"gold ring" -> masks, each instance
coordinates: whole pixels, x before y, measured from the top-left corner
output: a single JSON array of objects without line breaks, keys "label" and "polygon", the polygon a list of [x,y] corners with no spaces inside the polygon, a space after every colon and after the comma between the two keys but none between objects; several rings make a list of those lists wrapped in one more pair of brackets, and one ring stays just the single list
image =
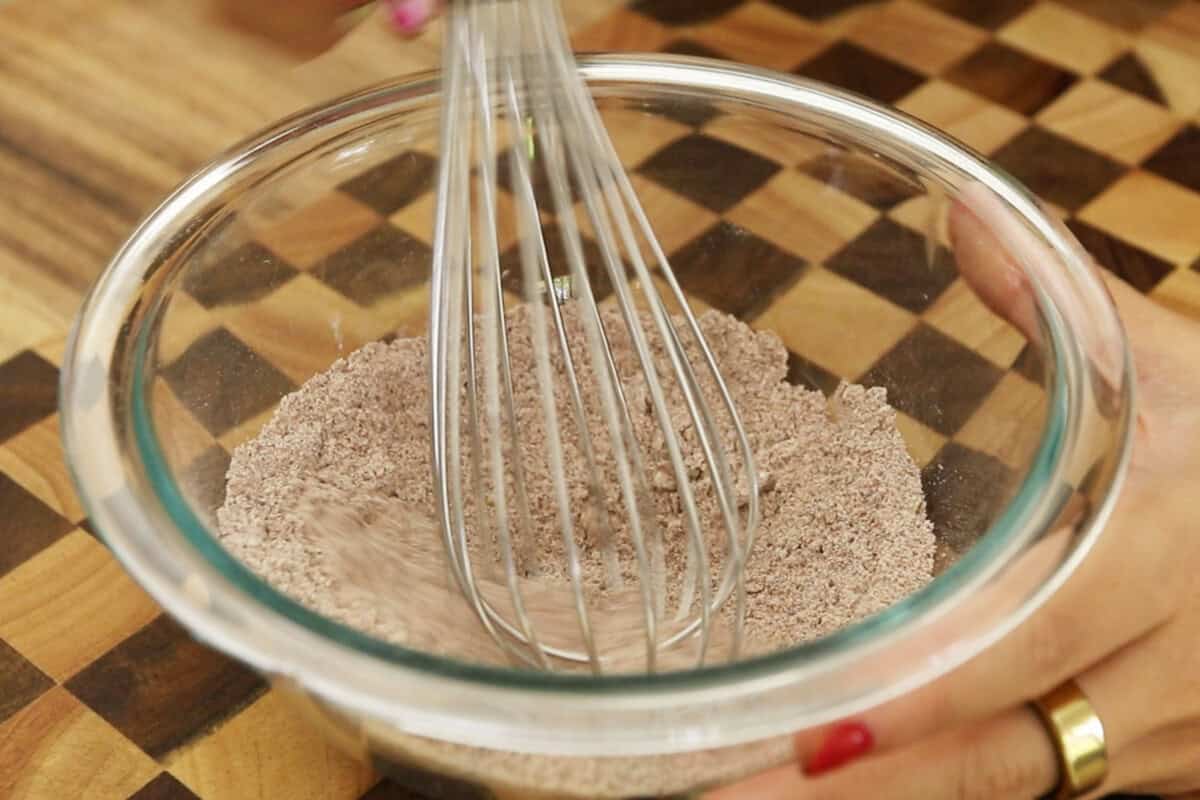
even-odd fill
[{"label": "gold ring", "polygon": [[1035,701],[1031,704],[1041,719],[1056,748],[1060,770],[1058,787],[1047,796],[1056,800],[1065,800],[1081,796],[1102,784],[1108,770],[1108,757],[1103,724],[1089,701],[1074,680],[1070,680]]}]

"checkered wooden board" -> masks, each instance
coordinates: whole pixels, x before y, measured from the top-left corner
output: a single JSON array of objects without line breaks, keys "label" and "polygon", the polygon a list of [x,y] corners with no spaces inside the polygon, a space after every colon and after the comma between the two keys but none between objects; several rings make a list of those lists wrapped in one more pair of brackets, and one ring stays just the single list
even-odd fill
[{"label": "checkered wooden board", "polygon": [[[928,0],[641,0],[588,23],[575,37],[582,50],[657,50],[739,60],[834,83],[891,104],[948,131],[991,158],[1046,199],[1097,258],[1143,292],[1178,310],[1200,316],[1200,0]],[[314,733],[253,673],[190,640],[121,570],[92,532],[68,481],[58,437],[54,395],[65,329],[48,324],[33,341],[11,333],[0,325],[0,442],[0,798],[394,798],[419,796],[341,755]],[[634,149],[638,187],[654,218],[673,221],[658,233],[697,299],[780,330],[792,353],[793,377],[827,389],[839,376],[887,385],[901,398],[921,363],[934,360],[972,378],[941,389],[935,409],[901,407],[906,436],[924,470],[931,512],[951,552],[954,530],[972,528],[971,504],[937,475],[977,471],[1001,481],[1011,468],[995,420],[1038,408],[1037,373],[1017,333],[974,303],[943,254],[927,269],[912,190],[870,174],[842,176],[840,195],[818,208],[795,200],[829,169],[818,152],[780,164],[752,131],[732,129],[718,116],[701,113],[642,123],[621,141]],[[172,364],[162,373],[178,429],[172,456],[218,499],[229,450],[258,429],[276,399],[337,356],[328,339],[291,324],[287,347],[274,334],[306,309],[344,308],[355,324],[343,332],[342,347],[363,343],[393,332],[397,318],[419,331],[424,277],[387,262],[362,270],[378,253],[426,249],[431,199],[420,191],[435,163],[429,153],[414,149],[345,182],[338,191],[282,215],[213,265],[230,282],[192,287],[176,309],[180,342],[162,342]],[[820,338],[836,321],[818,317],[847,302],[872,310],[873,332],[849,343]],[[220,392],[231,374],[211,367],[221,361],[254,371],[256,391]],[[693,166],[716,161],[734,167],[717,182]],[[799,309],[810,323],[791,331],[783,317]],[[884,257],[896,265],[886,280],[877,265]],[[740,278],[742,264],[754,266],[751,284]],[[52,258],[36,266],[53,273]]]}]

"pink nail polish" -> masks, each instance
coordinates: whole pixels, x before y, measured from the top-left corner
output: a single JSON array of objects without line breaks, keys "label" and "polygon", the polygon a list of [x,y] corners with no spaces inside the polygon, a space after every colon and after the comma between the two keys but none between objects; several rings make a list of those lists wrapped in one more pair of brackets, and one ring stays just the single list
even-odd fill
[{"label": "pink nail polish", "polygon": [[411,34],[419,32],[432,16],[432,0],[389,0],[389,15],[392,25],[402,33]]}]

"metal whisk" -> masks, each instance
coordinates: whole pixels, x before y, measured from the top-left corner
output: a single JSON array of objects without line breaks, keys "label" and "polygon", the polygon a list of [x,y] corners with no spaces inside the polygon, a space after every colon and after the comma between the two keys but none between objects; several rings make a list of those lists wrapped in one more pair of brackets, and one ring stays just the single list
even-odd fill
[{"label": "metal whisk", "polygon": [[[437,515],[454,578],[490,635],[518,662],[548,670],[585,666],[598,675],[613,667],[596,635],[597,599],[586,584],[564,460],[563,425],[575,425],[589,486],[587,493],[610,588],[621,584],[613,522],[622,514],[637,581],[646,671],[658,670],[664,649],[683,644],[694,647],[696,665],[704,664],[718,613],[732,595],[735,604],[722,615],[732,630],[731,655],[735,657],[741,637],[745,599],[742,572],[758,521],[758,480],[749,443],[728,388],[602,124],[601,117],[578,72],[556,0],[458,0],[450,4],[444,53],[441,137],[430,328],[432,466]],[[523,565],[532,542],[530,500],[515,406],[499,230],[514,224],[519,242],[521,298],[528,308],[552,482],[578,635],[578,647],[548,644],[524,601]],[[660,429],[688,542],[684,566],[665,562],[662,526],[650,506],[645,447],[634,434],[629,404],[593,290],[580,228],[585,221],[593,237],[615,302],[647,391],[647,405]],[[722,531],[703,531],[678,429],[688,424],[695,430],[720,511]],[[743,478],[741,503],[726,450],[696,374],[707,373],[734,432]],[[577,303],[587,359],[572,354],[562,303]],[[560,235],[568,281],[555,279],[548,251],[549,236]],[[684,569],[675,616],[666,614],[667,574]],[[493,570],[508,593],[503,603],[480,590],[480,573]],[[671,420],[665,391],[670,386],[683,395],[689,420]],[[601,443],[615,464],[616,487],[606,487],[596,455]],[[588,430],[585,403],[599,403],[604,429]],[[513,201],[511,215],[501,215],[497,183],[505,179]],[[725,543],[718,573],[707,546],[716,535]],[[665,284],[677,310],[673,321],[654,278]],[[550,194],[534,189],[535,163]],[[654,351],[666,353],[667,370],[655,366]],[[557,234],[542,222],[543,214],[556,220]],[[691,338],[693,358],[684,350],[684,337]]]}]

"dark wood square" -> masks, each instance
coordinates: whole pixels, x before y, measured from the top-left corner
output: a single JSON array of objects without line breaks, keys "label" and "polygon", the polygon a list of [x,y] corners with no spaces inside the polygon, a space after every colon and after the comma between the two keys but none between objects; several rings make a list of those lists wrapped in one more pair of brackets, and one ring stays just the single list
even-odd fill
[{"label": "dark wood square", "polygon": [[1129,51],[1119,57],[1102,70],[1098,75],[1099,78],[1113,85],[1151,101],[1165,106],[1168,102],[1154,75],[1134,51]]},{"label": "dark wood square", "polygon": [[[57,409],[58,368],[32,352],[24,350],[0,365],[0,443],[19,433],[30,426],[52,415]],[[13,313],[7,310],[0,313]]]},{"label": "dark wood square", "polygon": [[360,800],[495,800],[495,795],[486,787],[469,780],[440,773],[414,763],[402,763],[375,757],[371,760],[375,771],[384,778]]},{"label": "dark wood square", "polygon": [[358,176],[343,183],[339,189],[385,216],[389,215],[413,202],[423,195],[433,190],[433,180],[437,165],[436,159],[426,154],[414,151],[408,151],[376,166]]},{"label": "dark wood square", "polygon": [[1033,116],[1060,96],[1076,82],[1076,75],[995,40],[985,45],[946,72],[947,79],[959,86],[1027,116]]},{"label": "dark wood square", "polygon": [[433,250],[424,242],[394,226],[386,223],[373,229],[323,260],[313,267],[312,274],[324,283],[361,306],[369,306],[384,296],[415,287],[428,278]]},{"label": "dark wood square", "polygon": [[729,60],[726,55],[689,37],[683,37],[675,39],[665,46],[659,49],[659,52],[676,55]]},{"label": "dark wood square", "polygon": [[921,472],[928,517],[933,524],[937,547],[935,571],[940,572],[968,551],[980,538],[1007,502],[1012,492],[1015,476],[1012,470],[994,457],[952,441],[946,443],[935,457]]},{"label": "dark wood square", "polygon": [[986,399],[1002,376],[1002,370],[978,354],[922,321],[856,382],[868,386],[882,386],[888,389],[888,401],[895,408],[908,414],[932,429],[946,436],[953,436]]},{"label": "dark wood square", "polygon": [[[686,101],[655,103],[653,110],[682,124],[697,128],[702,126],[720,113],[710,105],[690,99]],[[683,37],[673,41],[665,47],[660,48],[660,52],[677,55],[725,60],[729,60],[728,56],[689,37]]]},{"label": "dark wood square", "polygon": [[[557,213],[554,195],[546,166],[546,159],[539,157],[529,160],[529,182],[534,194],[534,201],[538,209],[544,213]],[[496,160],[496,181],[508,194],[514,194],[512,188],[512,169],[510,165],[510,152],[506,149]],[[581,193],[574,169],[570,165],[570,159],[564,156],[564,167],[569,196],[573,200],[580,197]],[[533,150],[538,154],[545,152],[542,137],[535,135],[533,139]]]},{"label": "dark wood square", "polygon": [[1170,263],[1134,245],[1130,244],[1084,222],[1072,219],[1066,225],[1100,265],[1110,270],[1143,293],[1149,292],[1174,268]]},{"label": "dark wood square", "polygon": [[638,169],[639,173],[713,211],[721,213],[731,208],[762,185],[780,169],[780,164],[735,145],[700,133],[694,133],[675,141],[648,158]]},{"label": "dark wood square", "polygon": [[193,342],[181,356],[163,371],[163,376],[180,400],[210,433],[217,436],[268,409],[283,396],[296,388],[294,383],[265,359],[224,328],[217,328]]},{"label": "dark wood square", "polygon": [[[593,297],[599,302],[612,294],[612,285],[600,247],[591,238],[580,235],[585,266]],[[555,277],[569,276],[571,272],[563,240],[562,230],[556,223],[543,224],[542,230],[551,273]],[[501,255],[500,263],[503,287],[520,297],[524,297],[524,282],[519,241]]]},{"label": "dark wood square", "polygon": [[152,757],[159,758],[236,713],[263,693],[267,685],[256,673],[194,641],[174,620],[162,615],[88,666],[65,684],[72,693]]},{"label": "dark wood square", "polygon": [[1025,130],[991,156],[995,162],[1041,197],[1070,211],[1076,211],[1126,173],[1126,168],[1114,160],[1039,127],[1035,126]]},{"label": "dark wood square", "polygon": [[866,156],[841,152],[819,156],[799,166],[800,171],[834,187],[880,210],[886,210],[923,192],[923,187],[911,180],[906,179],[884,164]]},{"label": "dark wood square", "polygon": [[135,793],[128,800],[199,800],[201,799],[177,779],[169,773],[162,772]]},{"label": "dark wood square", "polygon": [[661,23],[669,25],[691,25],[716,19],[741,4],[741,0],[638,0],[632,4],[632,9]]},{"label": "dark wood square", "polygon": [[871,5],[879,0],[768,0],[771,4],[812,20],[824,20],[860,6]]},{"label": "dark wood square", "polygon": [[298,275],[298,271],[267,248],[256,242],[248,242],[230,253],[215,264],[188,273],[183,280],[183,288],[203,306],[210,309],[222,305],[235,305],[251,302],[268,294],[286,283]]},{"label": "dark wood square", "polygon": [[1178,5],[1181,0],[1056,0],[1062,4],[1102,21],[1133,32],[1139,31]]},{"label": "dark wood square", "polygon": [[188,498],[204,511],[213,512],[222,506],[225,498],[226,476],[230,462],[230,455],[221,445],[212,445],[182,469],[182,483],[188,487]]},{"label": "dark wood square", "polygon": [[1200,193],[1200,126],[1189,124],[1145,161],[1143,165],[1145,169]]},{"label": "dark wood square", "polygon": [[745,318],[762,309],[771,299],[798,279],[807,266],[805,261],[746,230],[727,221],[720,221],[670,256],[671,266],[685,292],[725,312]]},{"label": "dark wood square", "polygon": [[878,220],[825,263],[828,268],[902,307],[919,314],[929,307],[958,276],[951,254],[942,246],[935,249],[933,262],[929,264],[925,237],[885,217]]},{"label": "dark wood square", "polygon": [[54,685],[54,681],[43,673],[20,653],[0,638],[0,724],[5,720],[40,696]]},{"label": "dark wood square", "polygon": [[924,0],[926,4],[974,25],[991,30],[996,30],[1012,20],[1034,5],[1034,0]]},{"label": "dark wood square", "polygon": [[88,518],[86,518],[78,524],[78,527],[90,536],[98,541],[102,541],[102,540],[95,528],[94,523]]},{"label": "dark wood square", "polygon": [[72,530],[73,524],[26,490],[7,475],[0,471],[0,577],[34,556]]},{"label": "dark wood square", "polygon": [[883,104],[892,104],[923,83],[926,78],[905,66],[846,41],[839,41],[794,71],[805,77],[834,85],[871,98]]},{"label": "dark wood square", "polygon": [[791,385],[803,386],[809,389],[817,390],[828,396],[833,393],[841,382],[842,378],[830,372],[803,356],[789,351],[787,380]]},{"label": "dark wood square", "polygon": [[1011,370],[1040,386],[1046,385],[1047,379],[1045,364],[1039,347],[1027,342],[1019,353],[1011,366]]},{"label": "dark wood square", "polygon": [[392,780],[385,778],[376,784],[358,799],[361,800],[440,800],[440,798],[432,797],[401,786]]}]

